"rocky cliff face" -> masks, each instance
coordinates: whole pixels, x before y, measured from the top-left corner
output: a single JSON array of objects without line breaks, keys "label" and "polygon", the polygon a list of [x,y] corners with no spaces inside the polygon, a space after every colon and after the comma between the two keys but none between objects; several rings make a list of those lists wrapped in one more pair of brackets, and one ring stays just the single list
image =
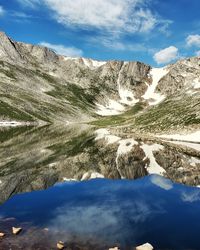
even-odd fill
[{"label": "rocky cliff face", "polygon": [[[48,48],[15,42],[8,38],[4,33],[0,33],[0,72],[1,86],[0,91],[2,95],[1,101],[4,108],[0,111],[0,116],[6,119],[27,120],[38,120],[55,122],[56,121],[76,120],[78,116],[80,120],[90,119],[96,116],[98,105],[107,105],[112,98],[116,103],[119,98],[119,89],[121,85],[129,94],[123,97],[131,104],[134,98],[141,96],[145,89],[144,81],[147,77],[150,67],[138,62],[127,63],[114,61],[103,63],[82,58],[69,58],[57,55],[53,51]],[[126,109],[122,104],[118,103],[122,110]],[[13,110],[13,115],[9,112],[5,112],[11,109]]]},{"label": "rocky cliff face", "polygon": [[171,95],[182,93],[189,94],[193,94],[197,91],[199,90],[200,85],[200,79],[199,75],[200,69],[200,58],[198,57],[195,57],[191,58],[183,59],[172,65],[168,66],[168,73],[159,83],[157,89],[168,96]]}]

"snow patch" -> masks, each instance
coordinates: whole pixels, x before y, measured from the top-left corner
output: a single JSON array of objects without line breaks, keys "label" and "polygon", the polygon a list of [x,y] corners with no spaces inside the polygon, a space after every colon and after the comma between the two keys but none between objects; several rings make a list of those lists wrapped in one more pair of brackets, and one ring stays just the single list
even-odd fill
[{"label": "snow patch", "polygon": [[138,142],[133,139],[123,139],[125,140],[120,140],[119,142],[119,146],[117,152],[117,157],[121,155],[125,154],[131,151],[133,146],[136,145],[138,145]]},{"label": "snow patch", "polygon": [[54,167],[59,163],[55,162],[52,162],[54,163],[50,163],[49,166],[50,167]]},{"label": "snow patch", "polygon": [[145,144],[141,145],[143,146],[140,146],[143,150],[147,158],[149,158],[150,162],[148,167],[147,165],[146,168],[149,174],[155,174],[162,175],[167,172],[157,163],[155,158],[153,152],[161,150],[165,149],[164,148],[162,145],[156,144],[149,145]]},{"label": "snow patch", "polygon": [[107,63],[106,61],[99,61],[90,59],[90,58],[70,57],[65,56],[64,59],[65,61],[72,60],[78,62],[76,63],[80,62],[81,59],[82,61],[83,62],[86,67],[87,65],[87,67],[92,69],[100,67]]},{"label": "snow patch", "polygon": [[81,179],[81,181],[87,180],[90,179],[105,178],[103,175],[97,172],[93,172],[91,173],[87,172],[85,173],[84,173]]},{"label": "snow patch", "polygon": [[72,182],[77,181],[77,179],[71,178],[67,178],[63,177],[63,181],[66,182]]},{"label": "snow patch", "polygon": [[[169,71],[165,68],[152,68],[150,72],[150,74],[152,77],[152,83],[151,85],[147,84],[148,86],[146,93],[142,96],[145,100],[149,100],[149,105],[155,105],[159,103],[164,100],[165,96],[155,92],[158,84],[161,78],[163,78],[168,72]],[[152,101],[153,100],[155,101]]]},{"label": "snow patch", "polygon": [[73,57],[65,56],[63,57],[65,61],[70,60],[78,60],[80,58],[76,57]]},{"label": "snow patch", "polygon": [[110,134],[109,130],[102,128],[103,129],[99,129],[95,131],[96,136],[97,135],[95,139],[96,140],[104,139],[107,135],[111,135]]},{"label": "snow patch", "polygon": [[185,146],[193,149],[197,151],[200,151],[200,144],[196,143],[193,143],[181,141],[164,141],[167,142],[178,145],[183,146]]},{"label": "snow patch", "polygon": [[196,132],[189,134],[179,134],[169,135],[165,135],[165,134],[157,136],[158,137],[166,139],[169,139],[181,141],[196,142],[200,142],[200,131],[196,131]]},{"label": "snow patch", "polygon": [[195,164],[200,164],[200,159],[194,157],[190,157],[192,158],[189,160],[191,166],[195,167],[197,165]]},{"label": "snow patch", "polygon": [[125,109],[125,107],[123,105],[116,101],[111,99],[109,99],[107,104],[105,106],[100,104],[96,103],[97,108],[98,108],[96,112],[98,115],[105,116],[109,116],[121,114]]},{"label": "snow patch", "polygon": [[96,135],[97,135],[95,139],[96,140],[105,139],[107,143],[108,144],[112,144],[120,140],[121,138],[117,136],[113,135],[111,135],[109,131],[106,129],[99,129],[95,131]]},{"label": "snow patch", "polygon": [[195,89],[200,89],[200,81],[197,77],[193,82],[192,85],[194,88]]},{"label": "snow patch", "polygon": [[121,99],[120,98],[120,103],[127,105],[132,106],[140,101],[138,100],[140,99],[136,99],[131,91],[120,86],[118,90],[119,91],[119,95]]},{"label": "snow patch", "polygon": [[104,61],[100,61],[84,58],[82,58],[83,61],[86,66],[90,68],[97,68],[102,66],[108,62]]},{"label": "snow patch", "polygon": [[51,71],[47,73],[50,74],[48,75],[55,77],[59,76],[55,73],[56,72]]},{"label": "snow patch", "polygon": [[24,122],[12,121],[0,121],[0,127],[11,127],[22,126],[30,124],[28,122]]},{"label": "snow patch", "polygon": [[103,178],[105,177],[101,174],[97,172],[93,172],[90,177],[90,179]]}]

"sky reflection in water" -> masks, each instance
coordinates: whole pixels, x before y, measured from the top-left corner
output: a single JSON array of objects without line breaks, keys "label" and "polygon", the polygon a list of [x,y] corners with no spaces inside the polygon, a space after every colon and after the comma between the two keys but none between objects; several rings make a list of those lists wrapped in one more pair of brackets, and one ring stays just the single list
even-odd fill
[{"label": "sky reflection in water", "polygon": [[200,243],[199,235],[200,227],[200,189],[174,184],[168,180],[156,175],[134,181],[122,180],[110,180],[100,179],[83,182],[71,182],[63,184],[58,184],[51,188],[45,191],[39,191],[17,195],[7,201],[4,205],[0,206],[0,218],[14,217],[21,222],[30,222],[35,226],[48,228],[55,234],[59,234],[64,241],[72,235],[77,237],[82,241],[98,242],[98,244],[106,244],[110,245],[118,243],[123,247],[135,246],[142,243],[149,242],[157,249],[199,249]]}]

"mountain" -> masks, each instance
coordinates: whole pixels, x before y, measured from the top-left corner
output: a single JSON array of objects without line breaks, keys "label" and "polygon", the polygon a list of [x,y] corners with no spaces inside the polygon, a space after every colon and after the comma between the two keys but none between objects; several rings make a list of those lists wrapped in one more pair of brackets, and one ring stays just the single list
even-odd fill
[{"label": "mountain", "polygon": [[[124,120],[124,115],[137,129],[154,131],[163,130],[176,129],[181,127],[196,126],[200,120],[200,111],[199,106],[200,98],[199,94],[200,86],[200,58],[198,57],[183,59],[174,64],[161,68],[154,68],[139,62],[129,62],[115,61],[101,62],[83,58],[71,58],[58,55],[53,51],[47,48],[41,46],[26,44],[14,41],[1,32],[0,35],[0,92],[1,96],[0,119],[5,120],[45,122],[53,123],[58,122],[69,122],[97,120],[101,123],[108,122],[115,122],[119,119]],[[107,116],[106,120],[101,118]],[[139,112],[136,117],[133,115]],[[112,119],[107,117],[112,115]]]},{"label": "mountain", "polygon": [[[175,63],[162,68],[153,68],[149,65],[139,62],[108,61],[102,62],[84,58],[74,58],[58,55],[53,51],[45,47],[15,42],[1,31],[0,36],[0,151],[0,203],[15,193],[47,188],[57,182],[71,180],[83,180],[98,177],[135,179],[150,174],[158,174],[169,178],[174,181],[195,186],[200,185],[199,171],[200,163],[200,57],[182,59]],[[7,125],[30,125],[19,127],[7,128]]]}]

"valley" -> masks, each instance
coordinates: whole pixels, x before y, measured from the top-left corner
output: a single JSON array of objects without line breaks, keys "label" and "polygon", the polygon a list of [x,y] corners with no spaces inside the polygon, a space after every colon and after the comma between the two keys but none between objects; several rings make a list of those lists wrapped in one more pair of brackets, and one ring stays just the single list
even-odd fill
[{"label": "valley", "polygon": [[[162,68],[152,68],[144,63],[115,61],[101,62],[89,59],[64,57],[45,47],[15,42],[1,31],[0,36],[0,52],[1,56],[0,71],[0,136],[1,143],[0,154],[1,159],[0,168],[0,186],[1,192],[0,201],[3,202],[14,194],[22,192],[47,188],[55,183],[70,180],[82,180],[94,177],[101,177],[115,179],[135,179],[151,174],[157,174],[162,175],[176,182],[194,186],[200,185],[199,173],[200,159],[200,126],[200,88],[199,83],[200,61],[198,57],[182,59],[176,63]],[[173,137],[174,134],[181,134],[177,137]]]}]

